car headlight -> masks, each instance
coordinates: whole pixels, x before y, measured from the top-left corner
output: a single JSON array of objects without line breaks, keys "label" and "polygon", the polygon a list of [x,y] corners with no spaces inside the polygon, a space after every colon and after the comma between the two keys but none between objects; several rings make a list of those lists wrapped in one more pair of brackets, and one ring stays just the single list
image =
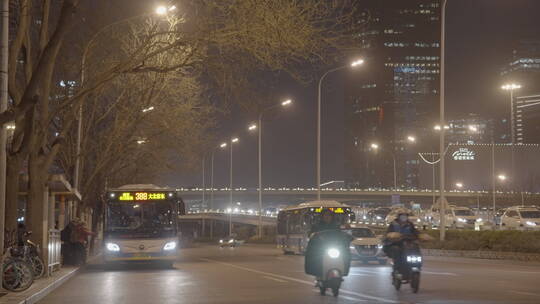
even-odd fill
[{"label": "car headlight", "polygon": [[479,218],[475,221],[480,222],[484,221],[483,220],[482,218]]},{"label": "car headlight", "polygon": [[338,249],[332,248],[330,249],[328,249],[327,254],[330,256],[328,257],[334,258],[338,258],[340,255],[340,251]]},{"label": "car headlight", "polygon": [[468,222],[467,221],[466,219],[462,218],[457,218],[457,221],[464,223]]},{"label": "car headlight", "polygon": [[234,241],[234,239],[231,239],[227,242],[229,243],[233,243]]},{"label": "car headlight", "polygon": [[376,219],[381,220],[379,219],[383,219],[379,216],[376,216]]},{"label": "car headlight", "polygon": [[115,252],[119,252],[120,250],[120,249],[119,245],[118,245],[114,243],[106,243],[106,249],[109,251]]},{"label": "car headlight", "polygon": [[416,221],[419,222],[421,222],[421,219],[417,219]]},{"label": "car headlight", "polygon": [[531,221],[527,221],[526,224],[530,226],[536,226],[537,224],[536,223]]},{"label": "car headlight", "polygon": [[382,244],[378,244],[377,247],[378,249],[382,249],[383,247],[383,245]]},{"label": "car headlight", "polygon": [[176,244],[177,245],[175,241],[170,241],[172,242],[168,242],[164,245],[163,250],[167,250],[166,251],[170,250],[174,250],[176,248]]},{"label": "car headlight", "polygon": [[223,243],[223,241],[224,240],[220,239],[219,243]]}]

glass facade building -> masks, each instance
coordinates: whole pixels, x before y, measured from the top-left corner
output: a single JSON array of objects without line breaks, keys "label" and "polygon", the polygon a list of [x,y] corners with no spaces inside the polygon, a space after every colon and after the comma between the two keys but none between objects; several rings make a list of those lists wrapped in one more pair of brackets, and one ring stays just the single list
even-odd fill
[{"label": "glass facade building", "polygon": [[[436,120],[438,111],[440,46],[440,14],[439,1],[433,0],[362,0],[356,2],[359,8],[358,21],[366,25],[359,35],[366,64],[347,80],[345,96],[345,161],[346,179],[349,186],[356,187],[393,187],[393,166],[395,161],[398,187],[413,188],[418,186],[418,145],[432,145],[435,139],[432,122]],[[411,137],[422,137],[422,142],[412,143]],[[427,144],[425,133],[434,138]],[[378,149],[372,149],[372,143],[377,143]]]}]

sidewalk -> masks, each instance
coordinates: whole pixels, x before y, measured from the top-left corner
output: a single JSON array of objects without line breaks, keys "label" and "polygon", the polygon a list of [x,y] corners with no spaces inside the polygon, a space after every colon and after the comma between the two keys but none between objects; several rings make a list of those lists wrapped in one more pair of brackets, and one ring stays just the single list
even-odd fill
[{"label": "sidewalk", "polygon": [[[29,289],[21,292],[9,292],[5,295],[0,297],[0,304],[32,304],[36,303],[40,300],[59,287],[72,277],[78,273],[84,266],[63,266],[60,270],[56,271],[49,277],[44,276],[44,277],[35,281]],[[87,264],[92,262],[99,258],[99,254],[88,258]]]}]

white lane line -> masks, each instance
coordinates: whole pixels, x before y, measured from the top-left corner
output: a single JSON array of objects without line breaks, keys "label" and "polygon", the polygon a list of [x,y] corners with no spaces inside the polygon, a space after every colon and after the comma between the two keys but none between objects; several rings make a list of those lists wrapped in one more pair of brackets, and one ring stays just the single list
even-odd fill
[{"label": "white lane line", "polygon": [[357,302],[355,303],[361,302],[365,302],[368,300],[365,300],[357,298],[351,297],[340,295],[339,294],[339,298],[347,299],[348,300]]},{"label": "white lane line", "polygon": [[283,283],[287,283],[287,281],[285,280],[278,279],[273,277],[267,276],[262,276],[262,277],[267,279],[272,280]]},{"label": "white lane line", "polygon": [[[205,258],[198,258],[202,260],[228,266],[231,267],[247,271],[264,275],[271,276],[285,280],[289,280],[308,285],[313,286],[313,282],[309,281],[301,280],[296,278],[270,273],[233,264]],[[365,298],[382,302],[387,303],[401,303],[397,301],[385,298],[378,297],[356,292],[351,291],[343,289],[340,289],[340,292]]]},{"label": "white lane line", "polygon": [[436,275],[453,276],[459,276],[455,273],[443,272],[435,272],[425,271],[421,271],[422,274]]},{"label": "white lane line", "polygon": [[540,295],[540,294],[536,293],[524,292],[523,291],[509,290],[509,292],[517,294],[524,295],[539,297]]}]

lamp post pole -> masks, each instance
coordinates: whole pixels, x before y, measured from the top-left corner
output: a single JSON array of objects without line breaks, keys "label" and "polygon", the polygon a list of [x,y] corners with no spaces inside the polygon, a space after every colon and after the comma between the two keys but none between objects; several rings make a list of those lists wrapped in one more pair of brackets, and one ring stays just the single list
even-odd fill
[{"label": "lamp post pole", "polygon": [[347,67],[354,67],[364,64],[364,59],[359,59],[348,65],[339,67],[329,70],[320,77],[318,84],[318,92],[317,115],[317,174],[317,200],[321,200],[321,139],[321,108],[322,84],[327,75],[336,71],[343,69]]},{"label": "lamp post pole", "polygon": [[445,51],[446,33],[445,29],[447,0],[442,0],[441,11],[441,35],[440,52],[441,54],[440,63],[440,121],[441,129],[439,141],[440,159],[440,175],[439,179],[440,185],[440,225],[440,240],[445,241],[446,217],[446,209],[445,186],[445,130],[444,126],[446,125],[445,120]]},{"label": "lamp post pole", "polygon": [[[2,11],[1,15],[2,23],[0,49],[1,54],[0,65],[0,114],[7,110],[8,102],[8,57],[9,51],[8,47],[9,39],[9,0],[2,0]],[[7,153],[6,149],[7,143],[7,134],[6,125],[4,124],[0,126],[0,254],[3,255],[4,249],[5,212],[6,194],[6,183]],[[1,289],[3,276],[0,276],[0,287]],[[0,256],[0,264],[3,264],[3,258]]]}]

